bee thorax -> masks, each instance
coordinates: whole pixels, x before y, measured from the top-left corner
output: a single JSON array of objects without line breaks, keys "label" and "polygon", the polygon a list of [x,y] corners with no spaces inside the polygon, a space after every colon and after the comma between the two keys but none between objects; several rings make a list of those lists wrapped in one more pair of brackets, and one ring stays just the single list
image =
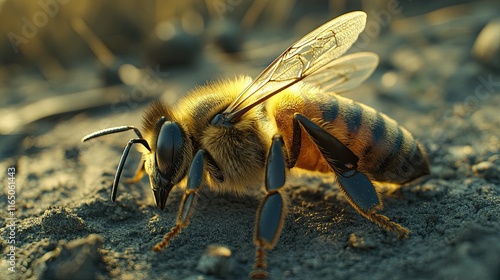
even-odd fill
[{"label": "bee thorax", "polygon": [[244,193],[247,188],[251,188],[259,185],[262,181],[267,150],[268,145],[265,140],[266,138],[258,128],[256,122],[249,122],[245,120],[232,127],[209,126],[205,131],[200,144],[212,157],[224,176],[224,182],[220,183],[216,183],[211,187],[216,189],[221,192],[229,192]]}]

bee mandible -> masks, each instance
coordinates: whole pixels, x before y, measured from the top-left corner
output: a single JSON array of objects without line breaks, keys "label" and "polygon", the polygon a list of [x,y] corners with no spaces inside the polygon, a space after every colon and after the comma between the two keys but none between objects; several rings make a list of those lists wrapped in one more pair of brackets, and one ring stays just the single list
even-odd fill
[{"label": "bee mandible", "polygon": [[429,173],[428,161],[423,148],[408,131],[387,116],[369,107],[338,95],[355,87],[369,77],[378,64],[378,57],[375,53],[362,52],[341,56],[351,47],[365,27],[366,13],[358,11],[339,16],[311,32],[288,48],[255,79],[243,77],[213,83],[195,89],[172,107],[160,101],[153,102],[144,114],[142,131],[133,126],[122,126],[101,130],[85,136],[82,141],[105,135],[133,130],[138,137],[130,140],[124,150],[116,172],[112,188],[111,200],[115,201],[123,167],[132,146],[138,146],[142,154],[142,159],[134,177],[127,182],[138,182],[144,174],[148,174],[157,207],[163,210],[172,188],[185,180],[186,189],[181,201],[175,225],[152,250],[160,251],[189,224],[196,207],[197,195],[204,186],[215,192],[243,195],[251,190],[265,188],[266,194],[257,211],[254,236],[256,255],[251,278],[267,278],[266,251],[274,248],[281,233],[287,207],[287,200],[284,194],[285,181],[290,169],[302,169],[335,175],[339,187],[355,210],[369,220],[400,237],[408,237],[409,230],[378,212],[382,207],[381,197],[371,181],[402,184]]}]

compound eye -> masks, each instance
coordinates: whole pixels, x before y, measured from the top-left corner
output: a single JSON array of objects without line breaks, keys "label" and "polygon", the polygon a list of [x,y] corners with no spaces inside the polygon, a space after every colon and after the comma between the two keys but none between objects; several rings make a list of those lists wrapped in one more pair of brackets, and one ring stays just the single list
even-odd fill
[{"label": "compound eye", "polygon": [[161,174],[166,177],[164,179],[170,180],[174,174],[175,171],[175,167],[181,158],[182,151],[184,144],[183,132],[181,128],[177,123],[169,121],[165,121],[161,127],[158,136],[156,145],[157,149],[156,154],[156,161]]}]

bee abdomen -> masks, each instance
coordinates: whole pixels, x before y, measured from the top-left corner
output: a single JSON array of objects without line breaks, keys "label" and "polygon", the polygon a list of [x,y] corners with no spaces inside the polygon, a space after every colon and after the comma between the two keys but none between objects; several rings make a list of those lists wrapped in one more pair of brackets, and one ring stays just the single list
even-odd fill
[{"label": "bee abdomen", "polygon": [[325,128],[347,146],[359,157],[358,168],[377,181],[399,183],[404,183],[429,173],[428,165],[424,150],[407,130],[398,125],[393,119],[369,107],[335,95],[329,102],[319,105],[323,119],[326,123]]}]

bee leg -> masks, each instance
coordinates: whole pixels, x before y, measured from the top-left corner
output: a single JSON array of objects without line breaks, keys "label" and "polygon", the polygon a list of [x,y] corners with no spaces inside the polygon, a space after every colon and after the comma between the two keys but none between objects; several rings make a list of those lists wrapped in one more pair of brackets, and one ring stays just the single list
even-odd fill
[{"label": "bee leg", "polygon": [[398,224],[392,221],[386,216],[376,213],[375,211],[382,208],[382,203],[373,185],[366,175],[361,172],[354,171],[354,173],[350,172],[337,175],[337,180],[342,191],[346,196],[351,205],[364,217],[385,229],[389,231],[397,233],[399,238],[408,238],[409,230]]},{"label": "bee leg", "polygon": [[319,126],[300,113],[294,113],[294,121],[297,121],[300,125],[309,135],[332,168],[336,173],[341,174],[348,171],[352,171],[356,170],[359,158],[347,147],[343,143]]},{"label": "bee leg", "polygon": [[375,211],[382,208],[382,203],[375,188],[367,176],[363,173],[357,170],[357,163],[359,159],[351,150],[336,138],[303,115],[296,113],[294,116],[294,121],[298,122],[303,129],[307,132],[337,176],[339,187],[346,196],[349,202],[361,215],[385,229],[392,232],[396,232],[400,238],[408,236],[409,230],[394,222],[384,215],[378,214]]},{"label": "bee leg", "polygon": [[135,173],[134,177],[125,179],[125,182],[130,184],[139,182],[141,180],[145,173],[145,162],[144,158],[142,158],[135,172]]},{"label": "bee leg", "polygon": [[285,155],[286,153],[283,149],[283,138],[279,135],[275,135],[267,158],[265,183],[267,194],[258,209],[256,221],[256,227],[254,235],[254,243],[256,246],[256,257],[252,273],[249,275],[253,279],[258,279],[267,278],[268,274],[266,270],[267,265],[266,260],[266,250],[271,250],[275,245],[281,232],[286,209],[286,202],[279,190],[284,186],[286,177]]},{"label": "bee leg", "polygon": [[200,149],[195,156],[188,173],[188,177],[187,186],[180,205],[175,227],[172,228],[164,237],[163,241],[158,243],[153,247],[153,251],[158,252],[167,247],[170,241],[182,231],[182,229],[187,227],[196,207],[197,197],[197,192],[202,184],[203,183],[204,159],[205,150]]}]

